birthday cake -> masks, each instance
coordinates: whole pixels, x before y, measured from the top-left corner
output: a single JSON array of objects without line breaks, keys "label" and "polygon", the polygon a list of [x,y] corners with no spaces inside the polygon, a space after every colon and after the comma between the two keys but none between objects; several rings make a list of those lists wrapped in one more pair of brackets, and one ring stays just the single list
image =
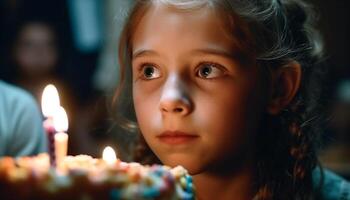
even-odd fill
[{"label": "birthday cake", "polygon": [[14,158],[10,157],[4,157],[0,159],[0,193],[1,199],[12,200],[33,199],[37,200],[50,199],[61,199],[88,200],[99,199],[122,200],[126,199],[149,200],[182,199],[187,200],[194,199],[194,194],[192,180],[185,169],[180,166],[173,168],[161,165],[145,166],[138,163],[128,163],[118,160],[112,164],[106,162],[102,159],[96,159],[86,155],[72,156],[65,157],[59,168],[50,167],[49,156],[46,154],[39,154],[39,156]]}]

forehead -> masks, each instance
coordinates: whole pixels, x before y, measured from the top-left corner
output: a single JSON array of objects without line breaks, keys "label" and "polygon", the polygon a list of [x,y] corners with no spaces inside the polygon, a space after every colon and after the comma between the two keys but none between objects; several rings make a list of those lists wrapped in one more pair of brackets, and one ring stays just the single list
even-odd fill
[{"label": "forehead", "polygon": [[54,38],[54,34],[50,27],[44,24],[33,22],[35,23],[30,23],[25,25],[20,32],[19,36],[22,38],[36,40],[52,39]]},{"label": "forehead", "polygon": [[232,26],[228,26],[227,20],[220,14],[209,8],[204,8],[193,10],[181,10],[163,5],[155,5],[148,9],[135,28],[132,40],[132,48],[134,51],[138,48],[151,48],[158,44],[162,44],[164,47],[164,42],[176,44],[188,44],[189,47],[212,46],[218,46],[230,50],[235,49],[236,39],[232,33]]}]

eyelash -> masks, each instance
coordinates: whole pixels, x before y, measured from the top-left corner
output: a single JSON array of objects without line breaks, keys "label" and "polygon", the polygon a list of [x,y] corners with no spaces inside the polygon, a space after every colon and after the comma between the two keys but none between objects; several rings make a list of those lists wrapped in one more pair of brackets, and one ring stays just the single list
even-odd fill
[{"label": "eyelash", "polygon": [[226,68],[223,65],[219,64],[216,62],[204,61],[206,62],[200,62],[197,66],[195,72],[196,70],[196,75],[197,75],[201,78],[208,80],[211,80],[216,78],[218,77],[210,78],[204,78],[199,76],[198,74],[200,69],[205,65],[211,66],[215,68],[216,68],[221,71],[224,76],[227,72]]},{"label": "eyelash", "polygon": [[[153,79],[148,79],[144,77],[144,73],[143,72],[145,71],[143,71],[146,66],[153,66],[158,69],[160,68],[156,65],[156,64],[148,62],[142,62],[144,63],[140,63],[137,68],[138,75],[138,79],[141,79],[146,81],[153,80]],[[157,78],[153,78],[155,79]]]},{"label": "eyelash", "polygon": [[[199,76],[198,75],[199,71],[203,65],[207,65],[212,66],[222,71],[223,74],[226,74],[227,70],[222,65],[217,63],[218,62],[205,61],[201,61],[203,62],[199,62],[195,69],[195,73],[197,77],[208,80],[214,79],[216,78],[203,78]],[[146,66],[153,66],[157,69],[159,69],[159,68],[156,64],[147,62],[142,62],[144,63],[140,63],[137,68],[138,75],[138,79],[146,80],[147,81],[155,79],[158,79],[156,78],[151,79],[153,78],[148,79],[144,77],[144,71],[143,71]]]}]

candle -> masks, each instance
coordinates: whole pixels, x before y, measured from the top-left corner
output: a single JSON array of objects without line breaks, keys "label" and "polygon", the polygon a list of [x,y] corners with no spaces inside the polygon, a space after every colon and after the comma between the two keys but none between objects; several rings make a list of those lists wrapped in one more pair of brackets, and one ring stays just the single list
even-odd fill
[{"label": "candle", "polygon": [[102,157],[105,162],[110,166],[114,165],[115,164],[117,159],[116,154],[112,147],[108,146],[106,147],[105,147],[103,151],[103,155]]},{"label": "candle", "polygon": [[41,100],[42,111],[45,118],[46,118],[43,125],[48,137],[48,146],[49,150],[50,162],[51,166],[55,166],[56,162],[55,155],[55,151],[54,138],[55,130],[53,124],[53,117],[56,111],[59,107],[60,106],[60,102],[58,92],[55,86],[51,84],[50,84],[45,87],[45,88],[42,95],[42,102]]},{"label": "candle", "polygon": [[58,169],[61,169],[64,158],[67,156],[68,140],[68,135],[66,132],[68,129],[68,118],[66,113],[63,107],[59,107],[53,118],[54,127],[57,132],[54,136],[54,140],[55,152],[56,162]]},{"label": "candle", "polygon": [[52,118],[54,115],[56,111],[60,106],[60,102],[58,92],[55,86],[51,84],[50,84],[45,87],[42,95],[42,99],[41,103],[42,111],[44,116],[49,118],[50,117]]}]

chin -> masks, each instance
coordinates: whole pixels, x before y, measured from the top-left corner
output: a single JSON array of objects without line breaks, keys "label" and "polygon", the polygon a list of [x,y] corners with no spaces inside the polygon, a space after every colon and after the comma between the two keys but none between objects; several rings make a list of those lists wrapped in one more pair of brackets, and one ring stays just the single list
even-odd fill
[{"label": "chin", "polygon": [[202,172],[201,163],[197,159],[186,156],[180,155],[167,155],[165,160],[161,158],[162,163],[171,167],[175,167],[179,165],[183,166],[188,172],[190,175],[194,175],[198,174]]}]

